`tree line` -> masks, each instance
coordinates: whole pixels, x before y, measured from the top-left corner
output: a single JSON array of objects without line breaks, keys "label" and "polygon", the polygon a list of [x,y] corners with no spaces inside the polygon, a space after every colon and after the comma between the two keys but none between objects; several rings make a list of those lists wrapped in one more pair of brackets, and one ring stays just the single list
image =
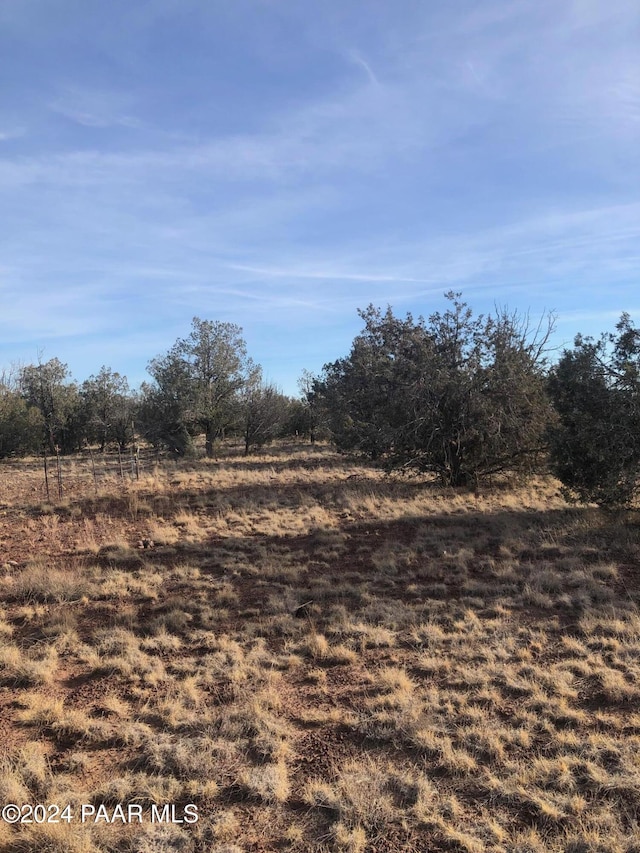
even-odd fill
[{"label": "tree line", "polygon": [[613,332],[596,340],[577,335],[573,348],[565,349],[556,362],[551,359],[552,314],[531,325],[528,317],[502,309],[476,317],[458,293],[447,293],[448,309],[425,318],[400,317],[372,306],[359,312],[364,325],[347,356],[325,365],[321,375],[302,373],[299,398],[289,398],[263,379],[261,368],[249,358],[240,326],[194,318],[190,334],[147,365],[151,380],[132,392],[125,377],[106,367],[80,385],[71,380],[66,366],[56,359],[22,368],[0,382],[0,457],[37,452],[73,452],[87,445],[124,448],[140,438],[179,455],[193,453],[196,437],[203,436],[206,455],[214,455],[216,442],[225,437],[242,437],[245,454],[280,436],[328,437],[341,452],[365,457],[391,470],[433,472],[445,485],[476,487],[486,478],[505,471],[525,475],[544,468],[559,477],[569,498],[608,507],[631,505],[637,497],[640,472],[640,332],[625,313]]},{"label": "tree line", "polygon": [[76,452],[87,446],[97,447],[100,451],[116,446],[122,451],[141,439],[178,456],[194,453],[197,436],[204,435],[206,455],[213,456],[216,441],[226,436],[242,437],[246,453],[280,436],[308,434],[305,405],[300,399],[287,397],[274,385],[264,381],[261,368],[248,357],[241,328],[231,323],[215,322],[194,318],[189,336],[178,340],[168,352],[152,360],[147,367],[151,379],[136,390],[130,388],[126,377],[105,366],[98,373],[80,384],[72,380],[66,365],[56,358],[16,369],[0,378],[0,458],[45,452],[66,454]]},{"label": "tree line", "polygon": [[612,333],[602,335],[599,340],[577,335],[573,348],[565,349],[556,363],[551,361],[550,339],[554,330],[554,317],[548,314],[533,326],[528,317],[498,309],[489,316],[476,316],[457,293],[449,292],[447,311],[415,320],[410,313],[404,319],[370,306],[360,313],[365,329],[355,338],[349,355],[326,366],[313,391],[325,413],[337,448],[378,460],[390,469],[432,471],[448,486],[475,486],[495,473],[514,472],[524,475],[539,470],[551,470],[561,481],[568,499],[610,507],[630,506],[637,499],[640,476],[640,332],[625,313]]}]

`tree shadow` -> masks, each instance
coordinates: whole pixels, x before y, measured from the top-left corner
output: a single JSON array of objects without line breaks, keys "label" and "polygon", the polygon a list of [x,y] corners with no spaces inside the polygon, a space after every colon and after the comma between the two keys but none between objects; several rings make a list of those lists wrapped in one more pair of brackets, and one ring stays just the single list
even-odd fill
[{"label": "tree shadow", "polygon": [[315,607],[306,609],[322,622],[340,604],[353,612],[374,612],[377,605],[385,612],[407,607],[412,619],[453,610],[471,611],[486,619],[505,607],[524,621],[551,619],[571,631],[584,616],[637,612],[640,599],[640,523],[625,524],[590,507],[547,510],[508,510],[451,514],[413,515],[391,521],[346,521],[337,528],[321,528],[297,535],[213,535],[199,542],[182,542],[141,552],[144,563],[169,571],[177,564],[192,564],[213,579],[229,581],[238,597],[238,610],[260,611],[269,596],[288,595],[291,612],[309,600]]}]

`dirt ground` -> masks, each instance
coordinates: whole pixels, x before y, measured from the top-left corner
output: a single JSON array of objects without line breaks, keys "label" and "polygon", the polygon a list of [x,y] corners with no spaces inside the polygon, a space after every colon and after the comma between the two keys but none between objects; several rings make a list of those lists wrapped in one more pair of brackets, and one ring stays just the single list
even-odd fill
[{"label": "dirt ground", "polygon": [[[14,461],[0,467],[0,738],[0,805],[45,804],[46,816],[22,810],[18,824],[0,821],[1,851],[257,852],[266,851],[552,851],[613,853],[639,851],[640,629],[638,578],[640,539],[638,518],[566,506],[554,481],[542,477],[525,484],[499,483],[477,495],[444,489],[423,479],[391,478],[320,448],[282,447],[258,457],[160,464],[136,479],[113,477],[96,482],[79,459],[65,472],[62,500],[45,501],[40,462]],[[130,804],[142,806],[142,820],[119,818]]]}]

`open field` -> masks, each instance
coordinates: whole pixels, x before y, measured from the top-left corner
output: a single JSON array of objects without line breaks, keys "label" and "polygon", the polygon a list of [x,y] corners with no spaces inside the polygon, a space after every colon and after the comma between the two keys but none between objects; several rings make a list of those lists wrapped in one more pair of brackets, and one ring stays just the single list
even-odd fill
[{"label": "open field", "polygon": [[[554,481],[543,479],[475,494],[449,491],[417,479],[389,478],[321,449],[289,447],[254,457],[164,464],[135,482],[103,481],[96,493],[91,477],[78,478],[59,503],[43,503],[40,464],[15,461],[0,468],[0,737],[0,802],[71,805],[71,822],[11,826],[0,822],[0,850],[9,853],[161,853],[237,853],[265,851],[412,851],[624,853],[640,852],[640,527],[635,517],[612,518],[592,508],[567,508]],[[113,813],[117,803],[143,805],[143,823],[79,822],[82,803]],[[151,807],[170,803],[180,819],[187,804],[197,805],[199,820],[192,824],[151,822]]]}]

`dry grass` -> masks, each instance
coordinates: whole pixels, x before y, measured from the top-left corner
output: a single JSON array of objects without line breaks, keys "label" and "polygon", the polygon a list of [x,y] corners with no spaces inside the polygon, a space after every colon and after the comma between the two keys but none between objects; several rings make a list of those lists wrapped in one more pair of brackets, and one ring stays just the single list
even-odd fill
[{"label": "dry grass", "polygon": [[[68,493],[59,504],[43,505],[41,474],[35,462],[9,462],[0,483],[0,527],[5,557],[0,573],[0,728],[6,748],[0,765],[0,798],[5,802],[141,804],[146,819],[141,826],[0,825],[0,852],[101,853],[303,851],[355,853],[405,851],[628,853],[636,852],[640,806],[640,623],[637,570],[640,536],[636,518],[612,519],[593,509],[566,509],[555,482],[542,477],[525,486],[502,483],[478,496],[439,488],[425,480],[396,478],[347,462],[325,449],[281,448],[259,457],[165,464],[132,483],[103,480],[98,491],[77,459]],[[197,803],[200,819],[194,825],[151,824],[151,805]]]}]

